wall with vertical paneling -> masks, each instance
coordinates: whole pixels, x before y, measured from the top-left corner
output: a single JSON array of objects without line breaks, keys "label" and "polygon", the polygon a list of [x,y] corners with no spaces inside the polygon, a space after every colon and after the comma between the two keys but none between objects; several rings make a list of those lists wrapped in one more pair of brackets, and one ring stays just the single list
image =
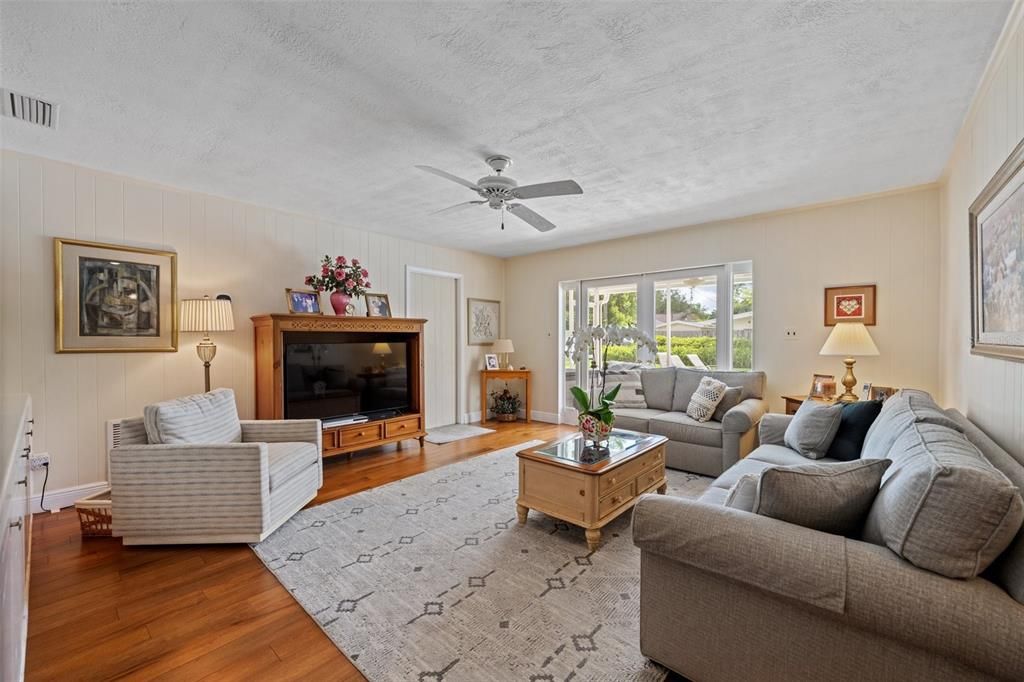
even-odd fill
[{"label": "wall with vertical paneling", "polygon": [[[369,270],[374,291],[388,292],[395,316],[405,313],[405,266],[410,265],[464,274],[464,296],[503,299],[505,266],[501,259],[428,245],[194,192],[190,192],[6,150],[0,160],[2,237],[0,244],[0,373],[6,390],[31,392],[36,409],[36,450],[51,455],[50,491],[105,480],[104,420],[140,414],[145,404],[203,390],[202,368],[194,350],[199,334],[181,334],[178,353],[55,354],[54,335],[52,237],[62,237],[174,249],[179,255],[179,299],[226,292],[233,297],[237,331],[214,335],[219,350],[212,369],[213,384],[234,388],[242,418],[253,416],[252,314],[285,311],[284,287],[302,287],[303,276],[314,271],[323,253],[360,258]],[[468,405],[479,400],[477,374],[486,348],[466,345],[456,375],[467,387]]]},{"label": "wall with vertical paneling", "polygon": [[968,208],[1024,136],[1024,2],[1017,1],[958,138],[944,177],[941,196],[941,298],[940,353],[941,386],[945,402],[959,408],[1005,448],[1024,458],[1024,363],[971,354],[968,216]]}]

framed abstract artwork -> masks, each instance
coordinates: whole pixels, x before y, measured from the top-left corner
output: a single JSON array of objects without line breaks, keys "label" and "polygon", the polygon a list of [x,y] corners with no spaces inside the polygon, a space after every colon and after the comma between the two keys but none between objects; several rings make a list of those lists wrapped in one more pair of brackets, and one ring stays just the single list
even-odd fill
[{"label": "framed abstract artwork", "polygon": [[467,301],[467,317],[468,345],[490,345],[499,338],[500,316],[500,301],[470,298]]},{"label": "framed abstract artwork", "polygon": [[118,245],[54,238],[55,276],[55,352],[172,352],[177,350],[178,340],[176,273],[177,255],[173,252]]},{"label": "framed abstract artwork", "polygon": [[824,326],[833,326],[839,322],[858,322],[868,326],[874,326],[876,322],[876,284],[868,285],[854,285],[838,287],[829,287],[825,289]]},{"label": "framed abstract artwork", "polygon": [[972,311],[971,353],[1024,361],[1024,171],[1024,140],[1022,140],[969,208],[970,276]]}]

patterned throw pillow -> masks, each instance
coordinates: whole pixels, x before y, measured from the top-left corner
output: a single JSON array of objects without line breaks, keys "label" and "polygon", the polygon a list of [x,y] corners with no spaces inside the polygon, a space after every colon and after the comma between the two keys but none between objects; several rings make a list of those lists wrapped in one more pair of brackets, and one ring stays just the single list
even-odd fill
[{"label": "patterned throw pillow", "polygon": [[686,415],[699,422],[706,422],[711,419],[717,406],[724,396],[728,386],[724,383],[706,375],[701,380],[696,391],[692,395],[686,411]]}]

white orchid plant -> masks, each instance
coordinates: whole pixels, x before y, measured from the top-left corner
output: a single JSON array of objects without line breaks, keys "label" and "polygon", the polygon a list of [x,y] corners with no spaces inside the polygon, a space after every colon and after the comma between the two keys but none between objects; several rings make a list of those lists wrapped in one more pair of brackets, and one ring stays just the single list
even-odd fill
[{"label": "white orchid plant", "polygon": [[644,331],[636,327],[604,326],[592,326],[579,329],[565,342],[565,353],[578,368],[586,367],[589,359],[589,391],[584,391],[579,385],[570,389],[581,415],[591,415],[610,427],[613,421],[612,407],[621,385],[617,385],[606,392],[607,357],[609,346],[636,344],[638,350],[642,348],[654,353],[658,351],[656,342]]}]

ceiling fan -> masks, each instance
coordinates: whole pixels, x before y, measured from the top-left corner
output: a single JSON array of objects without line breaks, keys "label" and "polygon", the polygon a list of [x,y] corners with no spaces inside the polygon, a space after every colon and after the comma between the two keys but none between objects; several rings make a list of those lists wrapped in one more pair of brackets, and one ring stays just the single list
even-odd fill
[{"label": "ceiling fan", "polygon": [[433,215],[461,209],[469,206],[486,204],[491,208],[502,212],[501,229],[504,229],[504,211],[507,210],[539,231],[546,232],[555,229],[555,225],[523,204],[512,202],[534,198],[581,194],[584,190],[573,180],[565,180],[521,186],[510,177],[501,174],[512,165],[512,158],[502,155],[492,155],[485,160],[495,173],[479,179],[475,183],[428,165],[416,165],[419,169],[457,183],[476,192],[482,199],[465,202],[434,212]]}]

